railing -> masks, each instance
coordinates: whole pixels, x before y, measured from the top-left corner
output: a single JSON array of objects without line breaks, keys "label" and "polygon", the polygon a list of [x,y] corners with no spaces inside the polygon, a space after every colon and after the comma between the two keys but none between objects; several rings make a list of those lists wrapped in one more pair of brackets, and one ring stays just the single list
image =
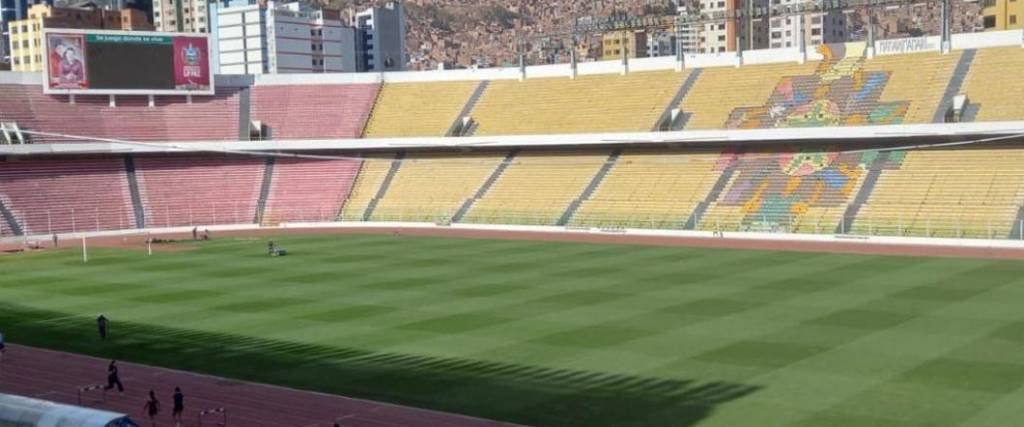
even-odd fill
[{"label": "railing", "polygon": [[[745,232],[795,234],[830,234],[856,236],[887,236],[1024,240],[1024,220],[972,219],[917,216],[913,217],[861,214],[854,217],[814,217],[807,215],[750,215],[726,219],[706,215],[694,228],[699,231],[714,232]],[[351,218],[342,218],[336,205],[310,206],[268,209],[262,218],[258,218],[252,204],[230,203],[209,203],[147,209],[145,228],[240,224],[257,224],[275,226],[291,222],[362,222]],[[101,231],[136,228],[132,209],[116,210],[70,208],[36,211],[26,225],[23,211],[13,212],[26,234],[35,235]],[[660,215],[647,219],[642,213],[597,214],[590,212],[586,217],[571,220],[565,226],[569,228],[684,230],[689,218]],[[556,226],[561,213],[538,215],[536,211],[505,209],[483,212],[475,209],[460,222],[465,224]],[[374,213],[372,222],[406,222],[450,225],[456,210],[432,214],[411,208],[397,213]],[[12,236],[12,229],[0,218],[0,236]]]}]

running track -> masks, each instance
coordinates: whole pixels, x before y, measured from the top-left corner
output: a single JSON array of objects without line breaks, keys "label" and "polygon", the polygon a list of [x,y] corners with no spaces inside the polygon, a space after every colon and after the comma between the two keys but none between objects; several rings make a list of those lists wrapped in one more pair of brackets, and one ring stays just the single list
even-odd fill
[{"label": "running track", "polygon": [[[118,361],[120,375],[126,389],[125,393],[109,392],[105,403],[101,401],[101,392],[88,392],[81,405],[128,414],[141,425],[148,426],[142,412],[147,393],[151,389],[155,390],[162,404],[161,414],[157,417],[157,426],[174,426],[170,413],[173,388],[180,385],[186,397],[185,426],[197,426],[199,410],[226,407],[229,427],[329,427],[336,419],[345,427],[390,427],[405,426],[450,427],[458,426],[477,427],[514,426],[509,424],[451,414],[266,385],[250,383]],[[0,365],[0,393],[14,394],[64,403],[77,404],[77,386],[105,383],[107,360],[78,355],[9,344]]]}]

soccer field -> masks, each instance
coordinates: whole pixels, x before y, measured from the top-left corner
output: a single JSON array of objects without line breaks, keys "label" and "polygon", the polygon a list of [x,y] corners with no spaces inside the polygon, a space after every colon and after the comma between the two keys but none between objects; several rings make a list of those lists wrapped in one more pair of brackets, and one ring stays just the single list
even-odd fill
[{"label": "soccer field", "polygon": [[[0,256],[0,329],[13,342],[536,425],[553,426],[635,425],[768,426],[1005,426],[1019,424],[1024,396],[1024,262],[906,257],[379,235],[320,235],[275,237],[290,256],[267,258],[265,239],[229,238],[197,244],[195,249],[147,255],[139,250],[91,248],[85,265],[78,249]],[[112,319],[111,341],[98,342],[93,319],[100,312]]]}]

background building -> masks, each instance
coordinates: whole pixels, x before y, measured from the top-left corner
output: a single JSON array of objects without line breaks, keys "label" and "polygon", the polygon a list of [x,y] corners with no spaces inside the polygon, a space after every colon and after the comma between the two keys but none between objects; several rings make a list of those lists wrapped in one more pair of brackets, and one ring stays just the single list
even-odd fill
[{"label": "background building", "polygon": [[675,55],[677,43],[677,36],[674,32],[666,30],[650,33],[647,38],[647,53],[649,57],[670,56]]},{"label": "background building", "polygon": [[1024,0],[985,0],[983,3],[983,27],[987,31],[1017,29],[1021,29],[1024,24]]},{"label": "background building", "polygon": [[405,11],[404,5],[400,2],[388,2],[385,7],[372,7],[359,13],[354,16],[353,24],[356,29],[356,63],[357,71],[365,72],[404,71],[407,61],[405,46],[406,42]]},{"label": "background building", "polygon": [[152,0],[152,16],[154,25],[158,31],[175,32],[189,32],[204,33],[209,31],[207,0]]},{"label": "background building", "polygon": [[624,48],[627,58],[638,58],[647,57],[648,50],[647,33],[641,30],[628,30],[626,31],[616,31],[603,34],[602,42],[603,50],[602,60],[613,60],[621,58],[623,53]]},{"label": "background building", "polygon": [[87,29],[152,30],[145,13],[136,9],[107,10],[98,8],[91,3],[84,6],[70,7],[57,7],[45,4],[37,4],[29,7],[27,19],[11,21],[9,43],[12,71],[42,71],[44,50],[41,31],[45,28]]},{"label": "background building", "polygon": [[297,2],[284,4],[269,3],[238,6],[217,9],[216,27],[216,42],[220,74],[252,74],[350,72],[356,71],[356,58],[354,53],[355,29],[344,25],[340,11],[306,6]]},{"label": "background building", "polygon": [[21,20],[26,18],[29,5],[27,0],[0,0],[0,59],[4,62],[9,62],[9,51],[8,47],[9,37],[9,23],[13,21]]},{"label": "background building", "polygon": [[745,14],[748,8],[763,8],[768,6],[768,0],[700,0],[699,9],[702,14],[724,14],[724,19],[699,24],[698,53],[732,52],[739,48],[743,50],[762,49],[768,47],[768,24],[762,20],[745,21],[736,17],[741,11]]},{"label": "background building", "polygon": [[[836,10],[832,11],[771,18],[769,27],[770,37],[770,48],[776,48],[799,47],[801,32],[808,46],[817,45],[825,43],[838,43],[847,41],[847,22],[846,15],[841,11]],[[785,6],[811,2],[813,0],[772,0],[777,4]]]},{"label": "background building", "polygon": [[357,14],[349,21],[339,10],[322,8],[298,2],[279,4],[272,2],[261,4],[246,4],[249,0],[236,0],[226,3],[228,7],[214,7],[216,69],[225,74],[255,74],[404,71],[406,62],[402,8],[400,4],[381,8],[372,8]]}]

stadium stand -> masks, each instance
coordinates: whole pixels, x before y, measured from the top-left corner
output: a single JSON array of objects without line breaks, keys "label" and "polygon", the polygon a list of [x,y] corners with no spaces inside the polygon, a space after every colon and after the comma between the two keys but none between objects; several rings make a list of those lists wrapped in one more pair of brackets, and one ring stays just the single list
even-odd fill
[{"label": "stadium stand", "polygon": [[689,72],[657,71],[633,73],[623,76],[613,74],[580,76],[575,79],[561,78],[541,78],[518,81],[503,80],[492,82],[470,114],[478,127],[473,135],[559,134],[568,133],[650,131],[680,88]]},{"label": "stadium stand", "polygon": [[147,226],[152,227],[181,226],[244,223],[253,223],[256,217],[256,207],[264,170],[265,162],[263,158],[219,156],[166,156],[135,156],[136,171],[142,202],[144,206]]},{"label": "stadium stand", "polygon": [[951,79],[958,60],[963,55],[963,51],[955,51],[948,54],[934,52],[899,55],[879,56],[865,62],[864,73],[880,72],[887,73],[889,78],[879,100],[883,103],[907,103],[907,108],[902,123],[931,123],[936,110]]},{"label": "stadium stand", "polygon": [[378,94],[379,84],[311,84],[309,85],[257,85],[252,88],[251,105],[251,119],[260,122],[269,128],[269,139],[359,138]]},{"label": "stadium stand", "polygon": [[1024,117],[1024,105],[1020,101],[1024,96],[1024,86],[1017,84],[1001,84],[1007,76],[1014,75],[1024,68],[1024,50],[1019,47],[1003,47],[997,48],[979,49],[964,84],[963,93],[967,95],[970,105],[977,110],[971,121],[997,121],[1020,120]]},{"label": "stadium stand", "polygon": [[479,223],[496,223],[542,225],[554,225],[569,206],[582,192],[610,155],[608,151],[531,151],[518,154],[486,194],[475,202],[464,218],[462,222]]},{"label": "stadium stand", "polygon": [[[237,140],[239,136],[239,87],[218,87],[215,96],[195,96],[189,104],[184,97],[156,97],[154,107],[148,107],[148,98],[143,96],[120,96],[116,98],[116,107],[110,107],[108,96],[76,96],[73,105],[67,96],[54,96],[42,94],[40,86],[30,85],[2,84],[0,88],[0,121],[16,122],[23,130],[99,138],[110,138],[133,141],[152,141]],[[70,137],[31,135],[34,143],[87,142],[80,138]]]},{"label": "stadium stand", "polygon": [[899,167],[884,171],[866,204],[861,209],[852,228],[854,233],[865,234],[947,237],[1007,238],[1013,226],[1024,199],[1024,149],[961,149],[957,150],[917,150],[893,152],[891,163],[902,163]]},{"label": "stadium stand", "polygon": [[[126,180],[123,160],[119,157],[89,158],[64,158],[34,159],[0,162],[0,201],[16,219],[22,231],[27,234],[40,234],[127,229],[135,227],[128,186]],[[1,235],[11,235],[15,228],[8,224],[0,231]]]},{"label": "stadium stand", "polygon": [[375,104],[364,134],[365,137],[403,137],[426,136],[444,136],[454,122],[459,118],[459,114],[474,91],[480,85],[479,81],[458,81],[454,82],[429,82],[384,84]]},{"label": "stadium stand", "polygon": [[787,64],[753,65],[739,68],[729,67],[705,68],[682,103],[681,111],[690,116],[684,129],[723,129],[735,107],[764,104],[771,94],[782,76],[790,76],[811,74],[817,66],[813,63],[801,64]]},{"label": "stadium stand", "polygon": [[680,228],[711,189],[721,172],[715,169],[716,161],[720,155],[719,151],[677,153],[661,150],[632,150],[623,153],[591,197],[582,203],[579,209],[570,221],[570,225],[585,226],[674,229]]},{"label": "stadium stand", "polygon": [[281,158],[274,161],[271,185],[262,223],[268,225],[284,222],[309,221],[329,221],[336,218],[353,185],[361,163],[359,160],[320,160]]},{"label": "stadium stand", "polygon": [[348,198],[341,211],[341,219],[349,221],[358,221],[363,220],[369,207],[374,204],[380,190],[391,168],[394,158],[392,154],[392,157],[367,157],[362,160],[359,172]]},{"label": "stadium stand", "polygon": [[712,201],[697,228],[703,230],[732,231],[774,231],[831,233],[839,224],[847,206],[858,191],[868,168],[880,154],[876,151],[840,152],[833,148],[819,149],[778,148],[723,153],[716,167],[720,170],[732,169],[732,174],[727,185],[716,200]]},{"label": "stadium stand", "polygon": [[389,220],[439,222],[448,222],[468,200],[473,197],[477,191],[508,153],[493,153],[456,155],[448,153],[412,154],[403,159],[402,164],[393,178],[384,197],[378,203],[370,219],[377,220]]}]

